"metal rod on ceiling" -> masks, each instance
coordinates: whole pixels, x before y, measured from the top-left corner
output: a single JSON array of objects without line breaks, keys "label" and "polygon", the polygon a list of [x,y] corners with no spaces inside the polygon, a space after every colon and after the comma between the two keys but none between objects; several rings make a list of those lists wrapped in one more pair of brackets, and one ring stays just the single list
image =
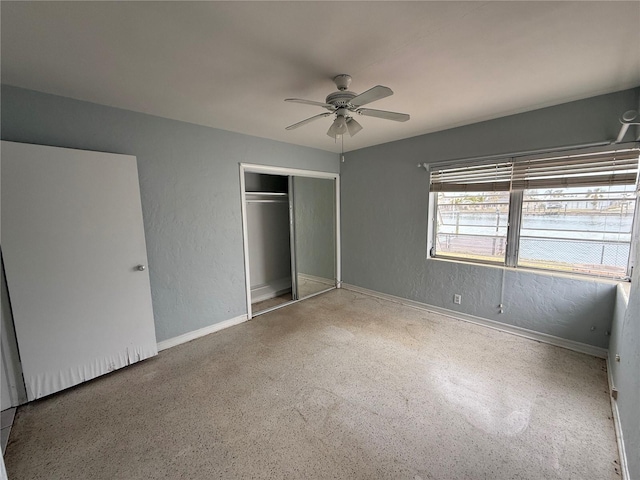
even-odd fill
[{"label": "metal rod on ceiling", "polygon": [[624,137],[630,125],[631,124],[625,123],[624,122],[621,126],[621,128],[617,138],[615,141],[615,143],[620,143]]},{"label": "metal rod on ceiling", "polygon": [[[638,119],[638,111],[633,110],[629,110],[624,113],[620,119],[621,128],[615,143],[621,143],[630,125],[640,125],[640,121]],[[640,141],[640,135],[637,140]]]}]

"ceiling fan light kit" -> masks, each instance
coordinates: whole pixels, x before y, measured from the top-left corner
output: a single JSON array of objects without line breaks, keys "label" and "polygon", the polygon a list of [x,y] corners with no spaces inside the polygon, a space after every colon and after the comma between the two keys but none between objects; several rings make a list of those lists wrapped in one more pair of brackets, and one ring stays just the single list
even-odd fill
[{"label": "ceiling fan light kit", "polygon": [[328,136],[335,138],[348,132],[347,121],[344,115],[338,114],[337,115],[333,123],[329,129],[327,133]]},{"label": "ceiling fan light kit", "polygon": [[293,98],[286,99],[284,101],[317,106],[327,109],[330,113],[323,113],[309,118],[287,127],[286,130],[292,130],[318,119],[335,114],[335,118],[327,133],[329,137],[336,139],[347,133],[351,136],[356,135],[363,128],[350,114],[356,114],[401,122],[408,121],[411,117],[407,114],[364,108],[362,106],[392,95],[393,91],[387,87],[378,85],[358,95],[348,89],[352,80],[351,75],[341,74],[333,78],[338,90],[328,95],[324,103],[315,101]]}]

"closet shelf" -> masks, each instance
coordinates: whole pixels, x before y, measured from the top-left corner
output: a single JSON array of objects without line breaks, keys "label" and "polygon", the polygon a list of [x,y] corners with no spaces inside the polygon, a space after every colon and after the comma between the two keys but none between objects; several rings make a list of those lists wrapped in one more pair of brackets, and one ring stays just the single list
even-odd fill
[{"label": "closet shelf", "polygon": [[288,201],[284,199],[248,199],[245,201],[249,204],[260,203],[264,203],[281,204],[288,205]]},{"label": "closet shelf", "polygon": [[286,197],[288,194],[285,192],[268,192],[252,191],[248,191],[247,190],[246,195],[256,196],[275,197]]}]

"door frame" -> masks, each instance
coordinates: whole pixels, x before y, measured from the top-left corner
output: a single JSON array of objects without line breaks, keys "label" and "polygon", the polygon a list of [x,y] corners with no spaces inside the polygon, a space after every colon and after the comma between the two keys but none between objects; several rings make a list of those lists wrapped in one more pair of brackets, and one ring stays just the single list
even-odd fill
[{"label": "door frame", "polygon": [[[251,303],[251,281],[249,261],[248,234],[246,203],[245,178],[245,173],[247,172],[268,174],[286,176],[295,176],[328,179],[334,180],[335,192],[335,237],[334,241],[335,255],[335,288],[341,288],[341,267],[340,222],[340,177],[339,173],[326,172],[292,168],[244,163],[239,163],[240,179],[242,229],[245,272],[245,280],[247,311],[247,319],[253,318]],[[295,300],[261,312],[264,313],[283,306],[298,302],[300,300]],[[291,246],[294,250],[295,245]]]},{"label": "door frame", "polygon": [[297,253],[295,247],[296,243],[295,220],[295,214],[294,199],[295,197],[293,176],[287,176],[288,183],[288,214],[289,222],[290,244],[290,260],[291,268],[292,300],[299,300],[298,282]]}]

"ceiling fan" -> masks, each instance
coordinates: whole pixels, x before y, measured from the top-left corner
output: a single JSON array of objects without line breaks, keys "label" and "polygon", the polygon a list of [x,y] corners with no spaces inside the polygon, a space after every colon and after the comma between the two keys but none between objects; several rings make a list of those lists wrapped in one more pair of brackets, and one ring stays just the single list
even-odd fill
[{"label": "ceiling fan", "polygon": [[324,103],[308,100],[293,98],[284,99],[289,102],[320,106],[330,111],[322,113],[286,127],[286,130],[292,130],[318,119],[335,114],[335,118],[326,135],[335,139],[347,133],[351,136],[356,135],[363,128],[350,114],[356,114],[401,122],[405,122],[411,118],[408,114],[365,108],[361,108],[362,106],[392,95],[393,91],[387,87],[378,85],[358,95],[348,89],[353,78],[346,74],[340,74],[333,78],[338,90],[328,95]]}]

